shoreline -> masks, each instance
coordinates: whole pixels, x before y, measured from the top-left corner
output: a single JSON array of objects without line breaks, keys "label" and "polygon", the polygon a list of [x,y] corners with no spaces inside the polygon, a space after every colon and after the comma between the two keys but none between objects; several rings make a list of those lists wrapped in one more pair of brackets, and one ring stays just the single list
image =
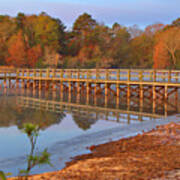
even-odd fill
[{"label": "shoreline", "polygon": [[[167,179],[171,176],[171,179],[180,179],[180,158],[179,154],[180,150],[180,122],[173,122],[168,124],[164,125],[157,126],[157,128],[141,134],[134,136],[110,142],[103,144],[92,146],[90,147],[91,153],[77,156],[70,162],[66,163],[67,164],[65,168],[59,171],[34,175],[29,176],[28,180],[38,180],[42,179],[63,180],[69,179],[76,180],[85,179],[89,180],[98,179],[158,179],[162,178]],[[18,178],[8,178],[13,180]]]}]

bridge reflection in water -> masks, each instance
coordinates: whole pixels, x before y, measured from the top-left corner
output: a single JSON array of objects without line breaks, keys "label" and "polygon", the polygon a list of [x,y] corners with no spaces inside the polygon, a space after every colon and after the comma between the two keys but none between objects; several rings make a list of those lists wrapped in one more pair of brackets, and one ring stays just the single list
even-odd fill
[{"label": "bridge reflection in water", "polygon": [[17,104],[23,108],[29,108],[37,110],[52,112],[57,114],[63,112],[67,113],[71,113],[74,118],[79,118],[90,119],[96,121],[99,119],[103,119],[108,121],[112,121],[122,123],[129,123],[132,121],[140,121],[149,120],[153,118],[163,118],[169,115],[176,114],[179,112],[178,103],[177,99],[175,98],[168,101],[164,101],[160,99],[153,100],[153,98],[148,98],[140,99],[137,97],[133,97],[128,99],[124,97],[120,98],[120,103],[117,104],[116,97],[109,93],[107,101],[102,93],[98,95],[90,94],[87,100],[86,94],[74,92],[70,93],[66,92],[60,94],[56,91],[42,91],[38,90],[36,91],[32,91],[28,89],[20,89],[19,94],[21,95],[17,97]]}]

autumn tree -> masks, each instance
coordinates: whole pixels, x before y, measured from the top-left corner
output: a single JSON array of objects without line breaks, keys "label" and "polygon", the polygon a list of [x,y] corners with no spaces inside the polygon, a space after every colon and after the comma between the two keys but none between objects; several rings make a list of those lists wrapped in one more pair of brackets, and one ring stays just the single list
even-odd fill
[{"label": "autumn tree", "polygon": [[16,28],[16,26],[13,21],[13,19],[8,16],[0,16],[0,64],[3,65],[6,63],[5,60],[7,56],[8,50],[8,41],[14,33]]},{"label": "autumn tree", "polygon": [[164,30],[162,29],[166,26],[164,24],[160,23],[156,23],[151,25],[150,25],[146,27],[144,33],[149,36],[154,36],[154,35],[162,30]]},{"label": "autumn tree", "polygon": [[58,52],[59,50],[60,52],[63,48],[64,42],[63,43],[64,37],[64,30],[65,28],[61,21],[50,17],[50,16],[44,13],[43,13],[38,16],[37,17],[34,24],[34,36],[36,43],[37,44],[41,44],[43,47],[48,46],[48,47],[53,49]]},{"label": "autumn tree", "polygon": [[[92,31],[93,31],[97,24],[97,22],[91,17],[92,16],[86,13],[85,13],[81,15],[76,19],[76,20],[73,25],[72,34],[71,36],[71,40],[69,41],[73,41],[73,44],[75,44],[79,47],[79,51],[84,45],[86,45],[90,44]],[[78,51],[77,52],[78,54]]]},{"label": "autumn tree", "polygon": [[9,41],[9,45],[8,52],[9,55],[6,60],[7,64],[12,65],[15,67],[22,67],[27,66],[27,64],[26,57],[27,59],[26,52],[26,46],[25,42],[23,38],[22,31],[20,31],[15,35],[13,35]]},{"label": "autumn tree", "polygon": [[0,16],[0,65],[13,65],[17,67],[46,67],[85,68],[110,68],[133,67],[150,68],[154,66],[156,68],[165,68],[167,67],[180,68],[180,61],[179,32],[180,18],[178,18],[170,24],[165,26],[160,23],[153,24],[148,26],[142,31],[137,25],[128,28],[117,23],[114,23],[112,27],[107,26],[103,24],[98,23],[90,14],[86,13],[81,14],[75,21],[71,30],[65,31],[65,27],[61,20],[54,18],[43,12],[38,15],[27,15],[23,13],[18,13],[16,17]]},{"label": "autumn tree", "polygon": [[[69,63],[71,63],[71,61],[75,61],[78,63],[76,64],[81,64],[81,67],[86,66],[88,67],[89,65],[91,66],[93,60],[92,59],[96,57],[99,52],[99,48],[96,42],[97,42],[97,38],[95,29],[98,24],[97,23],[89,14],[85,13],[84,13],[77,18],[73,25],[73,27],[72,32],[68,33],[69,36],[68,41],[68,54],[70,55],[69,58]],[[76,58],[72,57],[75,56],[76,56]]]},{"label": "autumn tree", "polygon": [[154,38],[147,35],[143,33],[139,36],[132,39],[130,43],[131,43],[131,56],[132,62],[131,62],[134,67],[140,67],[144,68],[147,67],[151,67],[153,63],[152,59],[153,55],[154,39]]},{"label": "autumn tree", "polygon": [[178,18],[172,22],[173,23],[168,26],[172,27],[175,26],[176,27],[180,27],[180,18]]},{"label": "autumn tree", "polygon": [[28,49],[27,52],[27,63],[29,67],[36,67],[36,65],[41,57],[42,57],[42,49],[40,45],[35,45],[37,46],[33,46],[33,47]]},{"label": "autumn tree", "polygon": [[[165,53],[168,60],[168,61],[171,66],[171,67],[175,68],[177,65],[178,58],[177,55],[180,50],[180,28],[175,26],[170,28],[169,28],[162,32],[158,34],[157,39],[157,43],[154,50],[154,66],[159,62],[162,60],[157,58],[157,57],[162,56],[164,56]],[[159,48],[156,48],[160,46],[161,44],[161,50],[163,47],[163,51],[159,51]],[[160,55],[157,55],[158,54]],[[162,62],[161,63],[162,65]],[[162,67],[163,69],[163,66]]]},{"label": "autumn tree", "polygon": [[152,66],[156,69],[167,69],[165,68],[169,67],[170,64],[168,58],[169,60],[169,55],[164,46],[164,45],[163,41],[161,41],[157,43],[154,48],[154,56],[153,54],[154,61],[154,66]]},{"label": "autumn tree", "polygon": [[23,31],[24,30],[24,26],[26,22],[26,18],[25,14],[20,12],[21,13],[18,13],[15,19],[15,24],[16,22],[17,28],[18,30],[22,30]]},{"label": "autumn tree", "polygon": [[118,24],[114,24],[111,30],[111,40],[109,45],[109,49],[107,51],[107,57],[113,58],[114,62],[114,63],[111,65],[115,67],[119,67],[126,66],[127,65],[129,60],[130,43],[130,35],[126,27],[124,27]]},{"label": "autumn tree", "polygon": [[9,55],[6,59],[7,64],[12,65],[15,67],[35,67],[35,66],[39,59],[42,55],[42,50],[40,45],[35,46],[31,47],[28,46],[28,45],[25,41],[22,31],[19,31],[17,34],[13,35],[9,41],[8,55]]},{"label": "autumn tree", "polygon": [[92,30],[96,27],[97,23],[96,20],[95,20],[91,17],[92,16],[86,13],[85,13],[81,15],[76,19],[76,20],[73,25],[73,32],[78,34],[79,35],[84,35],[88,32]]}]

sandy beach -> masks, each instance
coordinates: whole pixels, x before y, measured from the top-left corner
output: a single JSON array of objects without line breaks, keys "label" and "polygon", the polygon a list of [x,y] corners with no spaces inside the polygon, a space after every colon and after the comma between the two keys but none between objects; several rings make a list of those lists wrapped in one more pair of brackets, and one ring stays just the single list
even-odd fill
[{"label": "sandy beach", "polygon": [[[54,172],[30,176],[28,179],[31,180],[42,180],[46,179],[57,180],[97,180],[95,179],[104,180],[121,180],[138,179],[136,180],[145,179],[149,179],[160,180],[171,179],[176,180],[180,179],[180,155],[179,157],[180,149],[180,123],[168,123],[170,124],[158,126],[154,129],[148,132],[143,132],[133,137],[120,139],[120,140],[107,143],[95,146],[89,147],[91,153],[75,157],[72,161],[67,163],[66,167],[62,170]],[[16,178],[8,178],[11,179],[18,179]]]}]

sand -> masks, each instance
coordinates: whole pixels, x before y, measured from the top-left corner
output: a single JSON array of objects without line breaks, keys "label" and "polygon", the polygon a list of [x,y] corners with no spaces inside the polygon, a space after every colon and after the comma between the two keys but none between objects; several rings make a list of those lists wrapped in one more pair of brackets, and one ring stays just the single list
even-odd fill
[{"label": "sand", "polygon": [[[169,179],[176,180],[180,180],[180,123],[168,123],[170,124],[158,126],[154,129],[148,132],[139,134],[133,137],[121,139],[120,140],[107,143],[95,146],[89,147],[91,153],[75,157],[71,162],[68,162],[65,168],[59,171],[49,173],[45,173],[28,177],[28,180],[144,180],[148,179],[157,180],[164,180]],[[18,179],[16,178],[8,178],[11,179]]]}]

